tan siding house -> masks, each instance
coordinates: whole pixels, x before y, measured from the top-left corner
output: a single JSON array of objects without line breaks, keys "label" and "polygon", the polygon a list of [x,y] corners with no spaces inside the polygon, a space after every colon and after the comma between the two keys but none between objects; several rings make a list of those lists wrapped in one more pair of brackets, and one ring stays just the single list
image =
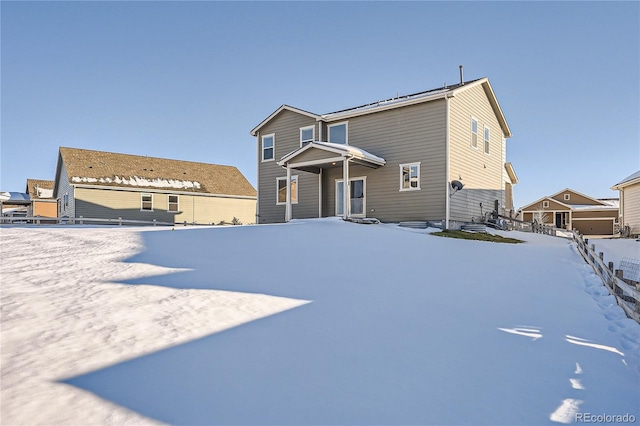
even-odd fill
[{"label": "tan siding house", "polygon": [[627,177],[612,187],[611,189],[619,191],[620,209],[620,223],[623,236],[636,236],[640,235],[640,171],[637,172]]},{"label": "tan siding house", "polygon": [[[334,216],[349,217],[373,217],[386,222],[413,221],[442,221],[445,227],[456,227],[463,223],[478,220],[497,205],[500,214],[510,214],[513,209],[512,185],[518,182],[510,164],[506,163],[506,140],[511,133],[488,80],[484,78],[321,115],[283,105],[254,128],[251,133],[256,139],[258,166],[258,223],[284,222],[291,219]],[[452,180],[464,183],[464,188],[457,192],[452,189]],[[476,145],[472,145],[472,119],[476,122]]]},{"label": "tan siding house", "polygon": [[547,197],[542,198],[521,208],[518,214],[520,219],[529,222],[536,222],[561,229],[575,229],[584,235],[611,235],[615,233],[619,213],[618,200],[610,200],[596,199],[567,188]]},{"label": "tan siding house", "polygon": [[53,196],[58,200],[58,213],[59,217],[137,220],[175,223],[208,224],[230,223],[235,219],[245,224],[255,223],[256,191],[236,167],[80,149],[60,147]]},{"label": "tan siding house", "polygon": [[31,200],[31,204],[28,209],[27,216],[38,217],[36,216],[55,218],[57,217],[57,204],[56,200],[53,196],[54,181],[50,180],[27,179],[26,192],[29,196]]}]

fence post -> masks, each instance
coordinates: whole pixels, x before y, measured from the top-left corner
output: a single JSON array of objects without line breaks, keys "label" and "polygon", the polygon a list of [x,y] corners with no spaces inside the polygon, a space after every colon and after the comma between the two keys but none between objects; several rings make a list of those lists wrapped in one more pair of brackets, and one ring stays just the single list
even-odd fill
[{"label": "fence post", "polygon": [[118,218],[119,224],[121,227],[122,225],[122,218],[120,217]]},{"label": "fence post", "polygon": [[614,265],[615,264],[611,261],[608,262],[608,267],[611,272],[613,272]]},{"label": "fence post", "polygon": [[83,225],[83,215],[80,215],[79,220],[80,225]]},{"label": "fence post", "polygon": [[621,279],[623,279],[624,274],[623,270],[619,269],[616,269],[615,272],[615,277]]},{"label": "fence post", "polygon": [[603,252],[599,252],[598,257],[599,255],[600,261],[601,259],[604,263],[604,254]]},{"label": "fence post", "polygon": [[154,226],[158,225],[156,224],[156,220],[154,217],[153,222],[153,226]]}]

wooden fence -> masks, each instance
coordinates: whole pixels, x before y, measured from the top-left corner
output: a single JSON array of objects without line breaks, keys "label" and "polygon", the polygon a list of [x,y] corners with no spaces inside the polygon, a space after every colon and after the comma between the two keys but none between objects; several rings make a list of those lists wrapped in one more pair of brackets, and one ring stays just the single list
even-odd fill
[{"label": "wooden fence", "polygon": [[64,225],[68,224],[75,225],[101,224],[114,225],[132,225],[171,226],[176,225],[173,223],[156,221],[155,219],[151,221],[147,220],[138,220],[118,218],[112,218],[108,219],[100,218],[85,218],[82,216],[76,218],[62,217],[21,216],[12,216],[8,217],[0,217],[0,224],[24,224],[43,225],[60,224]]},{"label": "wooden fence", "polygon": [[624,277],[624,271],[620,269],[614,270],[613,262],[609,262],[605,264],[603,251],[596,254],[594,243],[590,246],[587,238],[586,239],[576,231],[573,231],[573,240],[576,242],[578,250],[587,263],[592,266],[593,270],[601,279],[611,294],[615,296],[618,304],[625,312],[627,316],[640,323],[640,283],[633,281]]}]

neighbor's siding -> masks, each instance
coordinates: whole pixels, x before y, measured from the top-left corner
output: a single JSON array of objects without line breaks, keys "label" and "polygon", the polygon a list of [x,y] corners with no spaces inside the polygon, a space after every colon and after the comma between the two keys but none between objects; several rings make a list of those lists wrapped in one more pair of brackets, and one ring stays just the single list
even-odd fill
[{"label": "neighbor's siding", "polygon": [[630,231],[632,235],[636,235],[640,234],[640,183],[623,188],[623,192],[621,192],[623,199],[623,222],[621,225],[630,227]]},{"label": "neighbor's siding", "polygon": [[[482,203],[482,214],[494,210],[494,201],[498,199],[501,215],[506,207],[504,190],[505,180],[504,162],[506,158],[506,144],[503,132],[482,86],[478,85],[457,94],[450,101],[450,180],[459,180],[465,185],[463,190],[451,196],[451,220],[468,221],[473,217],[479,218],[481,212],[480,203]],[[476,149],[471,146],[471,117],[478,119],[478,145]],[[484,152],[484,126],[489,127],[489,155]]]},{"label": "neighbor's siding", "polygon": [[[254,223],[255,215],[255,199],[225,198],[200,195],[178,194],[178,212],[168,212],[168,194],[154,191],[130,191],[111,188],[99,189],[78,187],[76,191],[76,209],[77,217],[91,218],[141,220],[177,223],[216,224],[221,222],[230,223],[234,217],[238,219],[244,224]],[[141,197],[143,193],[153,194],[153,211],[141,211]]]},{"label": "neighbor's siding", "polygon": [[[286,170],[277,164],[282,157],[300,147],[300,128],[315,125],[316,121],[312,118],[287,110],[283,110],[266,125],[262,128],[257,136],[258,182],[258,223],[265,223],[284,222],[285,210],[285,205],[276,205],[277,177],[286,177]],[[318,175],[311,173],[296,170],[292,170],[292,176],[298,175],[298,189],[299,203],[292,206],[292,213],[294,218],[312,218],[318,216]],[[262,135],[275,134],[275,148],[273,161],[262,162]],[[316,125],[316,139],[318,134],[318,130]]]},{"label": "neighbor's siding", "polygon": [[[59,181],[57,183],[58,192],[57,193],[57,198],[59,201],[60,208],[59,215],[61,217],[65,216],[70,217],[75,217],[75,204],[74,187],[69,183],[69,179],[66,168],[63,162],[59,161],[61,168],[59,177]],[[64,196],[66,193],[68,196],[68,203],[65,207],[64,200]]]}]

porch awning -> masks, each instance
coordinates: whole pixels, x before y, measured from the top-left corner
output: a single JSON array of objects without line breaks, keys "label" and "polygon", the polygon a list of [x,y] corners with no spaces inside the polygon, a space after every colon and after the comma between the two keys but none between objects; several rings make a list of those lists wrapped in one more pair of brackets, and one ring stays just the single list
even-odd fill
[{"label": "porch awning", "polygon": [[281,166],[315,173],[319,173],[322,168],[343,167],[339,163],[347,159],[353,164],[361,165],[372,168],[378,168],[386,164],[385,160],[362,149],[351,145],[346,145],[326,142],[312,141],[282,157],[278,163]]}]

